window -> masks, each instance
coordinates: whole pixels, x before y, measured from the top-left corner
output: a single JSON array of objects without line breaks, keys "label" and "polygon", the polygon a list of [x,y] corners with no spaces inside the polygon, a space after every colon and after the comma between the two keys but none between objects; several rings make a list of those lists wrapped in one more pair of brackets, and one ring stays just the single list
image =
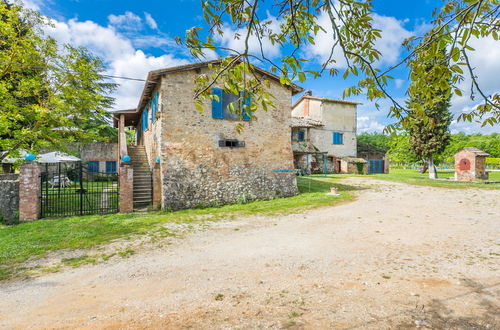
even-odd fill
[{"label": "window", "polygon": [[88,164],[88,172],[91,173],[98,173],[99,171],[99,161],[89,161]]},{"label": "window", "polygon": [[150,103],[151,115],[151,122],[152,124],[155,120],[156,113],[158,112],[158,95],[159,95],[158,91],[156,91],[153,96]]},{"label": "window", "polygon": [[227,147],[232,148],[241,147],[245,147],[245,142],[234,139],[222,139],[224,140],[219,140],[219,147]]},{"label": "window", "polygon": [[106,161],[106,173],[116,173],[116,161]]},{"label": "window", "polygon": [[305,132],[301,130],[302,131],[298,131],[297,136],[297,141],[301,141],[299,142],[305,141]]},{"label": "window", "polygon": [[142,131],[146,131],[148,128],[148,109],[146,106],[143,110],[142,117]]},{"label": "window", "polygon": [[343,133],[337,132],[333,132],[333,144],[335,145],[339,145],[343,144]]},{"label": "window", "polygon": [[[218,88],[212,88],[212,94],[218,96],[219,100],[212,100],[212,118],[216,119],[239,120],[238,108],[238,104],[233,104],[235,111],[231,111],[229,107],[230,104],[239,100],[239,96],[235,94],[225,93],[222,89]],[[243,107],[242,120],[248,121],[251,119],[246,110],[246,109],[251,103],[251,94],[243,102]]]}]

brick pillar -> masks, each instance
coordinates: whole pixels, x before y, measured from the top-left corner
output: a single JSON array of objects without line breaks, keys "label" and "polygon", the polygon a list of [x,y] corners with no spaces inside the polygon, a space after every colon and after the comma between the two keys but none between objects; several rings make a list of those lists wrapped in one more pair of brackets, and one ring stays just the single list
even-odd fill
[{"label": "brick pillar", "polygon": [[153,176],[153,200],[152,202],[153,210],[160,210],[161,208],[161,194],[162,190],[160,165],[159,163],[155,163],[152,174]]},{"label": "brick pillar", "polygon": [[127,164],[121,163],[120,165],[119,178],[119,209],[120,213],[125,213],[133,211],[133,169],[131,164]]},{"label": "brick pillar", "polygon": [[40,199],[41,193],[41,172],[40,165],[36,162],[25,162],[20,166],[19,185],[19,221],[33,221],[39,218],[41,203]]}]

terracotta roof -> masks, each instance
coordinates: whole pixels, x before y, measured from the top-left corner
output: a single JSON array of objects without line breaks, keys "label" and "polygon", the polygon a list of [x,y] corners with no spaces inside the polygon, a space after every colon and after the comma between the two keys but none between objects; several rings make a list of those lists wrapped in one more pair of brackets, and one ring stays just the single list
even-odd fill
[{"label": "terracotta roof", "polygon": [[463,151],[470,152],[476,154],[478,156],[487,156],[491,155],[481,150],[474,147],[466,147],[457,153],[457,154]]},{"label": "terracotta roof", "polygon": [[293,117],[291,118],[290,127],[308,127],[308,128],[320,126],[324,126],[324,124],[322,122],[314,120],[301,117]]},{"label": "terracotta roof", "polygon": [[356,105],[361,105],[362,103],[360,102],[350,101],[335,99],[326,98],[322,97],[318,97],[307,95],[302,95],[295,103],[292,107],[292,109],[296,107],[303,99],[308,99],[317,100],[325,102],[339,103],[343,104]]},{"label": "terracotta roof", "polygon": [[[162,69],[151,71],[148,74],[144,88],[137,108],[139,111],[143,108],[150,97],[150,95],[162,75],[169,73],[183,71],[187,71],[204,67],[208,66],[210,64],[217,64],[221,62],[221,58],[216,60],[208,61],[184,65]],[[268,76],[274,80],[279,81],[279,77],[270,72],[267,71],[256,66],[252,66],[260,73]],[[303,88],[297,85],[293,84],[290,86],[293,95],[294,95],[303,91]]]}]

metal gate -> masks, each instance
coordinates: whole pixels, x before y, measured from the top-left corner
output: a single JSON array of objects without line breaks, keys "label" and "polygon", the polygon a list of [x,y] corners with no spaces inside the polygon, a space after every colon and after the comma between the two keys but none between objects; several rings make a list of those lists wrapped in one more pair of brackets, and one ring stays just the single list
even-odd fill
[{"label": "metal gate", "polygon": [[380,173],[384,173],[384,160],[368,160],[369,162],[368,173],[371,174]]},{"label": "metal gate", "polygon": [[119,195],[117,177],[117,173],[113,172],[116,167],[106,167],[106,172],[100,172],[96,162],[62,162],[60,163],[50,163],[42,164],[41,185],[41,212],[40,217],[57,217],[81,215],[100,214],[114,213],[118,212],[118,205]]}]

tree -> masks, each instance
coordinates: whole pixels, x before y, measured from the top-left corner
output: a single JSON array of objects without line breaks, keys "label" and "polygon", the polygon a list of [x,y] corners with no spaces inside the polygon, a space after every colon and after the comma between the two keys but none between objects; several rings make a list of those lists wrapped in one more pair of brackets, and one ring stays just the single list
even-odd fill
[{"label": "tree", "polygon": [[[437,179],[437,174],[434,164],[434,155],[443,152],[450,141],[449,125],[451,124],[452,116],[449,110],[450,104],[451,90],[449,82],[450,73],[445,70],[448,65],[445,50],[443,49],[437,51],[433,48],[439,47],[439,44],[432,44],[416,58],[411,61],[411,75],[413,78],[413,72],[426,72],[425,80],[420,78],[412,81],[409,90],[409,98],[407,102],[408,116],[404,119],[407,123],[406,127],[409,134],[412,148],[415,154],[423,160],[427,160],[429,172],[429,178],[433,179]],[[432,94],[432,103],[426,103],[424,99],[428,96],[422,93],[423,88],[422,83],[426,88],[431,87],[431,90],[427,93]],[[433,56],[427,56],[428,51]]]},{"label": "tree", "polygon": [[[373,6],[371,0],[292,0],[288,1],[240,0],[208,0],[202,2],[203,15],[208,28],[207,33],[202,36],[201,26],[188,29],[184,39],[177,37],[177,41],[186,45],[194,56],[202,59],[207,51],[224,51],[228,55],[209,75],[202,75],[197,79],[195,98],[200,110],[204,100],[218,98],[210,94],[210,87],[217,82],[228,92],[246,91],[253,94],[253,103],[248,111],[253,114],[259,107],[266,109],[275,105],[266,91],[266,81],[252,66],[251,61],[267,66],[278,75],[283,85],[290,85],[293,80],[305,81],[309,77],[317,77],[327,73],[333,76],[341,74],[344,79],[350,76],[357,77],[357,84],[344,90],[344,96],[364,94],[370,101],[385,97],[392,101],[390,115],[398,120],[398,124],[388,128],[390,132],[401,126],[405,127],[409,121],[404,120],[409,110],[397,102],[386,90],[388,80],[393,78],[388,74],[397,67],[407,64],[415,58],[426,59],[420,55],[432,44],[439,44],[438,49],[445,49],[449,63],[444,72],[453,94],[462,95],[458,85],[464,78],[464,70],[471,76],[471,99],[479,94],[484,102],[470,113],[462,114],[460,120],[480,120],[484,124],[496,125],[500,119],[500,94],[488,95],[481,89],[469,60],[469,55],[473,50],[470,44],[471,39],[491,37],[498,40],[500,6],[498,0],[447,0],[441,9],[436,9],[430,31],[424,36],[413,36],[404,42],[409,54],[400,62],[385,70],[375,67],[381,55],[375,48],[375,42],[381,35],[381,31],[372,27]],[[318,69],[300,57],[300,49],[313,43],[319,32],[328,30],[333,40],[330,55]],[[234,38],[241,41],[242,47],[219,47],[215,40],[224,36],[226,24],[239,29]],[[285,51],[280,60],[276,62],[266,54],[263,46],[267,41]],[[433,107],[432,90],[424,86],[421,98],[425,107]],[[425,80],[425,70],[417,69],[412,73],[414,81]],[[329,26],[321,26],[317,20],[321,14],[328,15]],[[336,64],[344,60],[346,68],[341,70]],[[257,50],[251,48],[251,39],[258,44]],[[425,56],[433,56],[428,51]]]},{"label": "tree", "polygon": [[0,79],[0,102],[2,106],[0,116],[0,161],[6,157],[18,155],[20,150],[36,152],[40,147],[55,146],[63,150],[69,141],[83,142],[103,139],[102,133],[108,130],[110,115],[106,110],[114,101],[109,95],[115,88],[115,84],[105,83],[101,74],[104,70],[102,62],[83,48],[75,48],[68,45],[58,45],[54,39],[43,35],[42,28],[48,24],[47,20],[34,11],[27,10],[18,5],[0,0]]}]

